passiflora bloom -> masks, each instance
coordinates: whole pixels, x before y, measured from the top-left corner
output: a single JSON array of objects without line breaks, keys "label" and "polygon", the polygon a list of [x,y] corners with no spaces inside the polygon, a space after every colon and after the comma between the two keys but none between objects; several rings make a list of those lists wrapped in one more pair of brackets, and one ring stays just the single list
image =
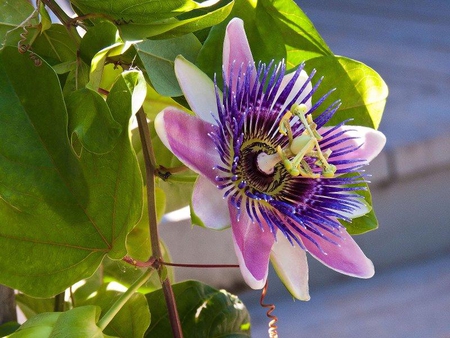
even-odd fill
[{"label": "passiflora bloom", "polygon": [[266,65],[254,62],[245,33],[242,20],[235,18],[227,26],[223,49],[223,91],[195,66],[181,57],[175,59],[175,72],[184,94],[196,117],[171,107],[164,110],[155,118],[156,131],[163,142],[184,164],[199,174],[192,198],[193,209],[207,227],[218,229],[231,225],[235,249],[243,277],[249,286],[255,289],[264,287],[267,277],[269,260],[292,295],[301,300],[308,300],[308,270],[306,252],[337,272],[368,279],[375,273],[373,265],[338,220],[349,221],[370,211],[370,207],[357,192],[365,178],[357,172],[380,152],[385,142],[384,134],[369,128],[342,124],[332,127],[323,127],[340,106],[339,100],[313,119],[311,113],[317,110],[326,97],[320,98],[313,106],[312,97],[318,85],[312,87],[311,80],[314,74],[307,75],[302,65],[293,73],[286,75],[284,63]]}]

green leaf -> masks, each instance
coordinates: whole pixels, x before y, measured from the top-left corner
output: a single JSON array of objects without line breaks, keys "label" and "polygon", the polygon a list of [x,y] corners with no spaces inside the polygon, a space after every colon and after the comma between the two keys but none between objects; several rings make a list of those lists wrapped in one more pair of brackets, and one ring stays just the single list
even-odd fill
[{"label": "green leaf", "polygon": [[[89,89],[83,88],[70,94],[66,99],[67,110],[69,117],[69,134],[73,143],[73,136],[75,133],[82,146],[90,152],[97,154],[103,154],[109,152],[114,148],[122,130],[121,124],[115,121],[107,104],[100,94]],[[125,112],[129,114],[129,110]]]},{"label": "green leaf", "polygon": [[[139,293],[134,293],[115,316],[105,329],[103,333],[111,335],[118,336],[122,338],[132,338],[143,337],[150,324],[150,314],[147,302],[145,296]],[[96,305],[101,307],[101,316],[105,314],[119,297],[124,293],[111,289],[109,284],[102,286],[96,293],[94,296],[86,300],[82,305]]]},{"label": "green leaf", "polygon": [[146,96],[147,85],[143,75],[140,71],[132,70],[124,72],[117,78],[108,95],[106,101],[111,110],[111,112],[115,120],[122,124],[128,124],[130,117],[135,115],[141,106],[142,106]]},{"label": "green leaf", "polygon": [[[346,222],[340,219],[340,223],[345,227],[349,234],[353,235],[357,235],[365,233],[371,231],[378,229],[378,222],[373,208],[372,207],[370,212],[360,217],[352,219],[351,222]],[[370,191],[368,186],[366,183],[362,183],[358,186],[363,186],[367,190],[358,191],[358,194],[364,197],[364,202],[368,204],[371,208],[372,205],[372,199]]]},{"label": "green leaf", "polygon": [[325,56],[308,60],[305,67],[308,72],[315,68],[318,71],[316,77],[325,77],[313,97],[316,101],[335,87],[336,91],[326,99],[319,110],[322,111],[338,99],[342,99],[342,104],[338,111],[328,123],[330,125],[335,125],[344,120],[349,119],[353,119],[348,124],[360,125],[377,129],[381,119],[388,93],[388,89],[385,83],[378,73],[369,67],[362,63],[348,58],[336,56]]},{"label": "green leaf", "polygon": [[244,26],[253,56],[256,62],[262,61],[267,63],[274,59],[279,61],[286,57],[286,50],[282,42],[282,35],[274,20],[262,5],[260,1],[237,0],[228,18],[219,24],[212,27],[208,36],[198,57],[197,62],[198,66],[207,74],[211,77],[216,73],[218,78],[218,83],[221,83],[223,41],[227,24],[232,18],[237,17],[241,18],[244,22]]},{"label": "green leaf", "polygon": [[[17,47],[18,43],[21,39],[20,35],[30,29],[23,30],[23,27],[19,27],[23,22],[26,27],[29,23],[35,25],[39,22],[34,18],[28,23],[24,23],[33,12],[34,8],[28,0],[16,0],[14,1],[2,1],[0,4],[0,50],[7,45]],[[29,38],[37,34],[31,30],[34,33],[27,34],[26,37]]]},{"label": "green leaf", "polygon": [[105,21],[99,23],[88,29],[86,33],[83,37],[80,44],[79,49],[80,55],[84,61],[89,64],[96,54],[103,49],[115,44],[122,42],[118,36],[118,31],[116,26],[110,22]]},{"label": "green leaf", "polygon": [[[66,72],[67,70],[66,68],[71,69],[64,83],[62,84],[63,88],[63,93],[66,98],[72,92],[84,87],[88,84],[89,80],[89,73],[90,69],[88,65],[81,60],[80,62],[76,62],[74,68],[69,64],[68,66],[61,70],[56,66],[53,67],[55,71],[59,74],[62,72]],[[58,66],[62,66],[67,65],[64,63]]]},{"label": "green leaf", "polygon": [[171,18],[167,20],[162,20],[148,26],[144,26],[142,30],[138,29],[141,27],[135,27],[126,25],[121,27],[121,31],[122,35],[126,35],[138,33],[148,38],[155,38],[160,39],[167,38],[171,38],[202,30],[218,24],[228,17],[234,4],[234,0],[219,0],[216,2],[203,2],[211,5],[206,13],[203,9],[194,10],[186,13],[175,18]]},{"label": "green leaf", "polygon": [[265,0],[254,1],[248,0],[237,0],[229,17],[224,21],[211,29],[197,60],[199,67],[212,78],[216,72],[220,83],[221,75],[222,51],[226,25],[233,17],[240,17],[244,22],[244,27],[255,61],[268,63],[274,59],[277,63],[283,59],[287,62],[287,69],[294,68],[304,61],[316,57],[326,55],[332,55],[332,53],[312,23],[296,3],[291,0],[277,0],[273,1]]},{"label": "green leaf", "polygon": [[55,302],[54,298],[37,298],[31,297],[21,293],[20,293],[15,296],[16,302],[20,309],[22,311],[26,318],[30,318],[38,314],[46,312],[52,312],[54,309]]},{"label": "green leaf", "polygon": [[203,4],[192,0],[168,0],[164,1],[154,0],[126,0],[122,1],[112,0],[95,1],[87,0],[72,0],[71,2],[84,13],[102,13],[122,22],[132,21],[141,23],[170,18],[176,15],[192,10],[207,7]]},{"label": "green leaf", "polygon": [[20,326],[20,328],[8,337],[15,338],[46,338],[50,337],[54,327],[57,321],[61,314],[60,312],[55,312],[53,313],[49,312],[39,314],[28,320]]},{"label": "green leaf", "polygon": [[[126,243],[128,255],[134,259],[142,261],[146,261],[151,255],[151,247],[149,226],[148,213],[147,198],[145,194],[144,199],[144,208],[142,217],[138,223],[127,236],[127,241]],[[160,221],[165,212],[166,206],[166,196],[164,192],[161,188],[156,188],[155,190],[156,206],[155,204],[158,223]]]},{"label": "green leaf", "polygon": [[180,54],[190,61],[194,62],[202,45],[193,34],[189,34],[179,37],[166,40],[147,40],[136,45],[136,49],[141,60],[154,87],[158,93],[164,96],[181,96],[182,92],[177,81],[174,70],[174,60]]},{"label": "green leaf", "polygon": [[43,32],[49,29],[52,25],[51,17],[46,9],[45,4],[41,2],[38,3],[39,8],[39,12],[41,19],[41,23],[40,21],[41,27],[41,32]]},{"label": "green leaf", "polygon": [[[181,175],[175,174],[165,181],[163,180],[158,180],[157,184],[165,193],[167,202],[165,211],[166,213],[177,210],[184,207],[188,206],[191,202],[191,198],[193,191],[194,184],[197,177],[195,174]],[[184,181],[177,181],[180,177],[181,176]]]},{"label": "green leaf", "polygon": [[123,54],[128,50],[131,45],[130,43],[125,43],[118,39],[117,38],[117,42],[114,43],[105,47],[96,53],[93,57],[91,61],[91,66],[89,78],[89,82],[87,85],[87,87],[95,91],[97,91],[102,81],[103,74],[104,68],[106,64],[107,58],[117,56]]},{"label": "green leaf", "polygon": [[15,332],[8,337],[17,338],[71,338],[84,337],[97,338],[110,337],[103,334],[101,330],[96,324],[99,318],[100,312],[100,307],[91,305],[80,307],[65,312],[43,313],[32,318],[27,321]]},{"label": "green leaf", "polygon": [[72,4],[83,13],[100,13],[109,17],[117,24],[124,40],[131,41],[152,37],[165,38],[170,38],[188,33],[208,27],[218,23],[228,15],[233,5],[233,0],[220,0],[216,2],[184,0],[168,0],[164,1],[154,0],[147,1],[141,0],[132,0],[122,1],[110,0],[93,2],[88,0],[73,0]]},{"label": "green leaf", "polygon": [[332,55],[331,51],[310,20],[297,4],[291,0],[260,0],[265,10],[272,18],[282,37],[280,41],[270,35],[267,36],[271,43],[276,44],[282,41],[285,46],[287,54],[287,60],[286,61],[288,69],[295,67],[304,61],[316,57],[326,55]]},{"label": "green leaf", "polygon": [[[126,254],[125,241],[127,234],[140,218],[142,207],[142,180],[134,153],[131,147],[128,133],[122,133],[114,149],[107,154],[99,155],[84,151],[81,157],[75,156],[70,145],[67,128],[68,118],[57,75],[45,61],[40,67],[36,67],[26,54],[19,54],[15,48],[5,47],[0,55],[0,131],[1,139],[0,154],[0,244],[3,254],[0,264],[0,282],[32,296],[49,297],[61,292],[74,283],[93,274],[106,254],[118,260]],[[128,130],[128,125],[121,125],[124,130]]]},{"label": "green leaf", "polygon": [[20,327],[20,324],[16,322],[7,322],[1,325],[0,326],[0,337],[4,337],[13,333]]},{"label": "green leaf", "polygon": [[191,114],[194,114],[188,110],[188,109],[177,102],[170,97],[161,95],[157,92],[151,86],[147,86],[147,95],[143,104],[143,107],[147,117],[152,122],[156,117],[156,115],[164,109],[170,106],[188,112]]},{"label": "green leaf", "polygon": [[[250,317],[244,304],[235,296],[223,290],[217,290],[205,284],[195,281],[187,281],[173,285],[173,289],[177,302],[177,307],[184,336],[189,337],[250,337]],[[170,324],[162,290],[158,290],[146,295],[152,316],[152,322],[146,334],[146,337],[166,337],[171,330]]]},{"label": "green leaf", "polygon": [[100,307],[92,305],[85,306],[72,309],[70,311],[62,312],[58,318],[52,331],[51,338],[68,338],[85,337],[100,338],[107,337],[96,324],[100,316]]},{"label": "green leaf", "polygon": [[53,66],[63,63],[69,63],[74,69],[77,56],[77,45],[64,26],[60,24],[53,24],[50,28],[41,33],[36,39],[33,44],[33,51],[46,60],[50,64]]},{"label": "green leaf", "polygon": [[83,302],[90,297],[102,286],[103,282],[103,269],[101,266],[93,275],[77,283],[76,287],[72,287],[72,295],[71,293],[72,306],[75,307],[79,306]]}]

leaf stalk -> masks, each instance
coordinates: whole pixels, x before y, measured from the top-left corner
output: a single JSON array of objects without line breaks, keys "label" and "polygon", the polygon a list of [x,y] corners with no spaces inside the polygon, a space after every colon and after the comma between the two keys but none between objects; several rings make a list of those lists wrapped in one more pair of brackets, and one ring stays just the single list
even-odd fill
[{"label": "leaf stalk", "polygon": [[150,277],[155,270],[149,267],[127,290],[127,291],[122,294],[116,301],[108,311],[104,314],[102,318],[98,321],[97,326],[103,331],[115,316],[121,309],[124,305],[131,297]]}]

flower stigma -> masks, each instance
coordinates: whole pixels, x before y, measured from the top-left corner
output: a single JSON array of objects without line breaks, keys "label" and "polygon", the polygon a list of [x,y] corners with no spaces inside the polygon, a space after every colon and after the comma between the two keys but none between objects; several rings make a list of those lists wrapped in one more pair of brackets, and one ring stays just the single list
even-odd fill
[{"label": "flower stigma", "polygon": [[[318,133],[316,123],[313,121],[311,113],[307,115],[308,107],[304,104],[293,104],[290,110],[285,113],[279,124],[279,131],[282,135],[287,136],[289,141],[288,146],[284,149],[279,145],[277,146],[276,153],[269,155],[264,152],[260,153],[257,158],[258,168],[266,174],[271,174],[274,170],[274,166],[280,161],[291,176],[301,176],[307,178],[320,178],[321,175],[327,178],[333,178],[336,171],[336,166],[328,163],[328,159],[331,154],[331,148],[324,151],[321,150],[319,142],[323,137]],[[302,134],[294,138],[290,121],[294,117],[298,117],[305,129]],[[310,157],[316,159],[314,164],[322,169],[320,173],[314,172],[304,157]]]}]

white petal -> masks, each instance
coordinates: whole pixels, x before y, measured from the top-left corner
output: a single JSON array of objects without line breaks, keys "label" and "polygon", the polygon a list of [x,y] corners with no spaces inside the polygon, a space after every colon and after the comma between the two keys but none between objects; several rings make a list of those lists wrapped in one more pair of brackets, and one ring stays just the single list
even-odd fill
[{"label": "white petal", "polygon": [[206,178],[202,176],[199,176],[195,184],[192,199],[192,205],[196,214],[202,221],[206,227],[218,230],[223,229],[230,226],[231,223],[228,209],[227,202],[223,197],[223,191],[220,190]]},{"label": "white petal", "polygon": [[216,122],[213,116],[218,116],[217,104],[214,83],[210,78],[197,67],[182,56],[178,56],[175,60],[175,73],[182,91],[192,110],[203,120],[216,125]]},{"label": "white petal", "polygon": [[[355,147],[359,147],[355,151],[341,156],[333,157],[333,154],[329,157],[336,161],[343,159],[349,160],[350,159],[365,159],[368,163],[375,158],[382,150],[386,142],[386,138],[383,133],[374,129],[368,127],[360,126],[345,125],[334,130],[330,136],[345,131],[345,135],[341,137],[348,139],[340,143],[334,148]],[[318,131],[322,134],[327,131],[331,127],[323,127]]]},{"label": "white petal", "polygon": [[296,298],[305,301],[310,300],[308,282],[308,266],[306,252],[298,246],[293,246],[281,232],[278,232],[277,241],[272,247],[271,255],[270,258],[275,270],[282,281],[291,294]]}]

